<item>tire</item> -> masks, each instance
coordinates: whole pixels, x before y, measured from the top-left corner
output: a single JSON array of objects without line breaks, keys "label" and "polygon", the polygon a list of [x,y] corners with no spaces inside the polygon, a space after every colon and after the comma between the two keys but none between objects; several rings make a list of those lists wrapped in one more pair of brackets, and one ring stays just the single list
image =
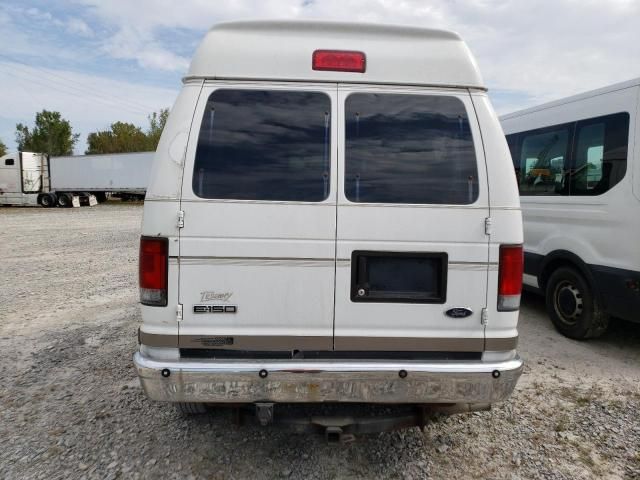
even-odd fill
[{"label": "tire", "polygon": [[599,300],[582,274],[573,268],[567,267],[561,267],[554,271],[548,279],[545,291],[545,297],[547,312],[557,330],[564,335],[572,339],[581,340],[598,337],[605,333],[609,324],[609,316],[605,313]]},{"label": "tire", "polygon": [[72,199],[70,195],[66,194],[60,194],[58,197],[57,202],[59,207],[66,208],[71,207],[72,203]]},{"label": "tire", "polygon": [[206,405],[203,403],[185,402],[181,402],[177,404],[177,406],[179,411],[184,414],[190,415],[203,414],[207,412]]},{"label": "tire", "polygon": [[57,202],[57,198],[52,194],[46,194],[41,197],[41,205],[46,208],[51,208],[55,206]]}]

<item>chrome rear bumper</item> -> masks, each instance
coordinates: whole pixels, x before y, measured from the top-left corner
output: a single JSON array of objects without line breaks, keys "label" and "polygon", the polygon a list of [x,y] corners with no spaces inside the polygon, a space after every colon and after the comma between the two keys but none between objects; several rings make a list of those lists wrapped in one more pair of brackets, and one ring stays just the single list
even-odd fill
[{"label": "chrome rear bumper", "polygon": [[338,402],[430,404],[437,403],[491,403],[506,400],[514,389],[523,368],[523,362],[519,357],[501,362],[463,361],[298,361],[286,360],[280,361],[236,360],[232,361],[200,360],[154,360],[138,352],[134,356],[134,363],[145,391],[152,400],[176,402],[235,403],[270,402],[293,403]]}]

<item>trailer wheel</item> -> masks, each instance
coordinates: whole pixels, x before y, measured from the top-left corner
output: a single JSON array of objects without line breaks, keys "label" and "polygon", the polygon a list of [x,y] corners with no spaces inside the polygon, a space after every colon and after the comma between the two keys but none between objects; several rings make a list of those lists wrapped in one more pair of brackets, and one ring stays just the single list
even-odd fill
[{"label": "trailer wheel", "polygon": [[207,412],[206,406],[204,403],[186,402],[181,402],[177,404],[177,405],[180,412],[184,414],[190,415],[199,414],[203,414]]},{"label": "trailer wheel", "polygon": [[42,206],[46,208],[50,208],[55,206],[57,202],[57,199],[55,195],[51,193],[47,194],[42,195],[40,202]]},{"label": "trailer wheel", "polygon": [[65,193],[59,195],[57,200],[59,208],[60,207],[66,208],[71,207],[72,203],[72,199],[70,195]]},{"label": "trailer wheel", "polygon": [[580,340],[598,337],[605,333],[609,324],[609,317],[603,310],[599,300],[586,280],[577,270],[569,267],[561,267],[554,271],[547,282],[545,299],[548,313],[557,330],[569,338]]}]

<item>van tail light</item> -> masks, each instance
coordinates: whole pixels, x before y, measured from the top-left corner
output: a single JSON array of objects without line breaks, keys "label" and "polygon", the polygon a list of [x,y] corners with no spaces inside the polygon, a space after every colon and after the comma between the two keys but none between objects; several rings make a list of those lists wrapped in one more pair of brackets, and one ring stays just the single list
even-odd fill
[{"label": "van tail light", "polygon": [[312,56],[312,66],[313,70],[335,71],[364,73],[366,68],[366,58],[364,52],[354,51],[328,50],[315,50]]},{"label": "van tail light", "polygon": [[521,296],[523,271],[523,249],[522,245],[500,245],[499,262],[498,289],[498,303],[497,307],[498,311],[514,311],[519,309]]},{"label": "van tail light", "polygon": [[142,236],[140,241],[139,272],[140,301],[143,305],[156,306],[167,306],[168,261],[168,239],[160,237],[146,237]]}]

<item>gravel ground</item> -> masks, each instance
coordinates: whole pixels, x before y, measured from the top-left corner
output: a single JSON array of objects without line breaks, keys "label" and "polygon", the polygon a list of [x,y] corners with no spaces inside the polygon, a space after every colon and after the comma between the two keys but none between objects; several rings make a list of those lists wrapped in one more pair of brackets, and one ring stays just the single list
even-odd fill
[{"label": "gravel ground", "polygon": [[137,247],[142,206],[116,203],[78,209],[0,209],[0,365],[5,379],[0,394],[0,479],[47,478],[250,478],[640,478],[640,325],[615,322],[606,337],[586,343],[570,341],[555,332],[545,314],[543,302],[535,296],[525,296],[521,313],[521,352],[528,364],[512,399],[485,412],[441,418],[422,431],[417,428],[357,438],[355,442],[339,446],[326,444],[321,437],[288,433],[269,428],[232,426],[228,411],[191,418],[184,417],[170,406],[147,401],[137,381],[131,360],[139,318],[136,283]]}]

